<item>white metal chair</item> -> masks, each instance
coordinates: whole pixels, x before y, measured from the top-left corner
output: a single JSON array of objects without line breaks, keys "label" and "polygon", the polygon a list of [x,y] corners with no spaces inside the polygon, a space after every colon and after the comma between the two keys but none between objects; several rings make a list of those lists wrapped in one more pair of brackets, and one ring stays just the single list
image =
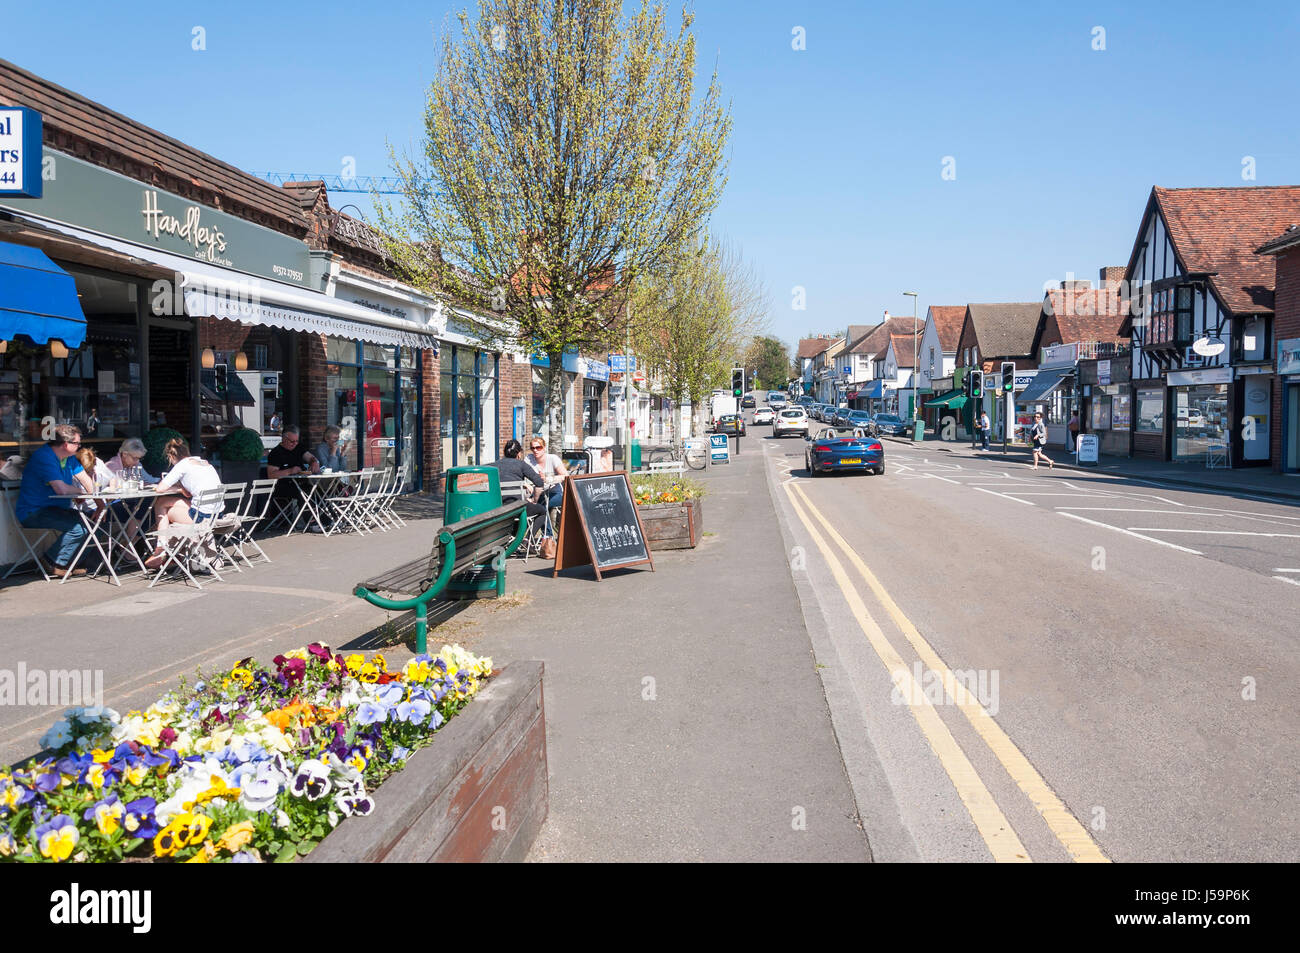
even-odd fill
[{"label": "white metal chair", "polygon": [[394,528],[405,527],[405,522],[393,509],[395,502],[406,490],[406,480],[404,475],[396,469],[392,471],[392,481],[377,510],[377,516],[382,519]]},{"label": "white metal chair", "polygon": [[239,513],[239,526],[231,536],[232,544],[247,564],[253,565],[244,547],[251,546],[267,563],[272,561],[261,547],[254,535],[260,523],[267,519],[276,482],[274,479],[258,479],[247,485],[243,506]]},{"label": "white metal chair", "polygon": [[[149,585],[149,589],[158,583],[169,570],[178,569],[201,591],[202,586],[195,577],[190,564],[202,565],[220,581],[224,581],[217,566],[226,556],[216,544],[214,534],[215,522],[220,514],[219,508],[217,514],[195,524],[169,524],[164,532],[155,532],[156,546],[163,549],[165,558]],[[192,498],[191,506],[200,510],[222,506],[226,488],[220,486],[200,493]]]},{"label": "white metal chair", "polygon": [[[243,555],[237,544],[241,523],[246,484],[223,484],[223,511],[221,515],[212,518],[212,534],[218,550],[225,561],[229,561],[235,570],[243,573],[236,556]],[[251,564],[245,555],[245,563]]]},{"label": "white metal chair", "polygon": [[16,534],[23,544],[26,554],[13,564],[0,579],[6,579],[27,562],[31,562],[47,581],[53,580],[46,570],[39,553],[40,548],[47,545],[47,538],[58,534],[54,529],[30,529],[21,525],[16,516],[16,500],[21,485],[15,484],[0,484],[0,495],[4,500],[4,506],[9,520]]},{"label": "white metal chair", "polygon": [[[547,514],[529,514],[527,518],[527,527],[523,542],[516,551],[526,563],[529,556],[541,554],[545,532]],[[529,501],[534,485],[527,481],[503,481],[500,486],[503,502],[518,500]]]}]

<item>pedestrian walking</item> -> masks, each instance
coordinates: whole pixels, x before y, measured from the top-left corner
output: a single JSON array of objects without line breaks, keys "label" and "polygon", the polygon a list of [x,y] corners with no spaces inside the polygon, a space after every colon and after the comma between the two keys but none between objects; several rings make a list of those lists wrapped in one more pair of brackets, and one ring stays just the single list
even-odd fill
[{"label": "pedestrian walking", "polygon": [[1070,444],[1068,449],[1072,452],[1076,451],[1080,427],[1080,423],[1077,410],[1074,410],[1068,424],[1068,429],[1070,437]]},{"label": "pedestrian walking", "polygon": [[1033,468],[1037,468],[1040,458],[1048,463],[1049,469],[1054,468],[1054,463],[1046,454],[1044,449],[1047,441],[1047,432],[1041,413],[1036,413],[1030,433],[1031,444],[1033,449]]},{"label": "pedestrian walking", "polygon": [[982,411],[979,418],[978,427],[981,432],[982,449],[985,451],[990,451],[991,423],[990,418],[986,411]]}]

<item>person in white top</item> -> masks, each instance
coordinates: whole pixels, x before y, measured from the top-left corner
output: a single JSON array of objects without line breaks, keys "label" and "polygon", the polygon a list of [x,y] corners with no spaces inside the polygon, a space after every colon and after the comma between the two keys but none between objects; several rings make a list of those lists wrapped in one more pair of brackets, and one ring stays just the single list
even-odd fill
[{"label": "person in white top", "polygon": [[[97,491],[112,489],[116,488],[116,476],[108,467],[105,462],[98,458],[92,448],[83,447],[77,451],[76,456],[86,472],[93,482]],[[98,508],[95,502],[90,500],[75,501],[74,506],[87,512],[91,512]]]},{"label": "person in white top", "polygon": [[563,481],[569,474],[566,466],[558,455],[547,453],[545,439],[536,435],[530,442],[530,454],[522,458],[536,470],[545,483],[548,509],[559,509],[563,498]]},{"label": "person in white top", "polygon": [[[194,497],[207,490],[221,486],[220,476],[212,465],[198,456],[192,456],[185,440],[176,437],[167,443],[164,455],[172,467],[154,488],[160,495],[153,505],[159,539],[163,538],[169,523],[190,524],[204,521],[220,514],[224,508],[224,503],[220,501],[201,509],[193,505]],[[159,546],[145,562],[147,568],[159,568],[165,559],[164,550]]]}]

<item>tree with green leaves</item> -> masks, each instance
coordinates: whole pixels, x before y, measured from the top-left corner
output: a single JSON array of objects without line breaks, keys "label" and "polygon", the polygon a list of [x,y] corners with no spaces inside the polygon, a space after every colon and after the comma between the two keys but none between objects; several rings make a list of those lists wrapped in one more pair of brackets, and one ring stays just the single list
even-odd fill
[{"label": "tree with green leaves", "polygon": [[789,370],[791,363],[790,351],[784,343],[777,339],[768,335],[759,335],[753,338],[744,352],[743,364],[748,373],[756,373],[755,378],[751,386],[756,389],[770,390],[782,388],[789,379]]},{"label": "tree with green leaves", "polygon": [[[645,2],[625,19],[621,0],[480,0],[477,21],[460,13],[459,39],[445,35],[438,71],[428,93],[422,154],[392,158],[403,198],[396,206],[377,202],[380,226],[389,236],[389,252],[404,277],[417,286],[478,304],[487,316],[473,326],[483,345],[549,357],[549,407],[563,406],[562,355],[575,350],[599,351],[618,344],[626,329],[627,303],[634,284],[699,234],[725,186],[724,150],[732,123],[715,74],[696,102],[693,13],[685,9],[675,36],[668,35],[663,7]],[[558,413],[550,412],[549,440],[557,447],[563,435]]]},{"label": "tree with green leaves", "polygon": [[679,405],[688,399],[695,409],[694,424],[700,423],[699,411],[711,390],[727,383],[746,339],[760,330],[770,307],[770,296],[754,269],[734,247],[713,239],[705,244],[681,249],[640,281],[633,297],[635,320],[635,349],[650,370],[662,375],[668,397]]}]

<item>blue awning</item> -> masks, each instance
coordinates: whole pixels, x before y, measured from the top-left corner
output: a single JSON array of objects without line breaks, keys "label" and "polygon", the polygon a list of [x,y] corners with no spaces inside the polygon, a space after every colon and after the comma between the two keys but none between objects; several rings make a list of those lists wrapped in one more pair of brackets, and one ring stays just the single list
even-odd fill
[{"label": "blue awning", "polygon": [[0,242],[0,340],[7,341],[24,334],[37,344],[46,344],[52,339],[58,339],[71,350],[80,347],[85,339],[86,320],[79,302],[74,279],[50,260],[41,250],[31,247]]},{"label": "blue awning", "polygon": [[1024,390],[1016,395],[1015,402],[1023,404],[1032,403],[1045,403],[1050,402],[1052,392],[1067,379],[1074,375],[1074,366],[1068,367],[1040,370]]}]

